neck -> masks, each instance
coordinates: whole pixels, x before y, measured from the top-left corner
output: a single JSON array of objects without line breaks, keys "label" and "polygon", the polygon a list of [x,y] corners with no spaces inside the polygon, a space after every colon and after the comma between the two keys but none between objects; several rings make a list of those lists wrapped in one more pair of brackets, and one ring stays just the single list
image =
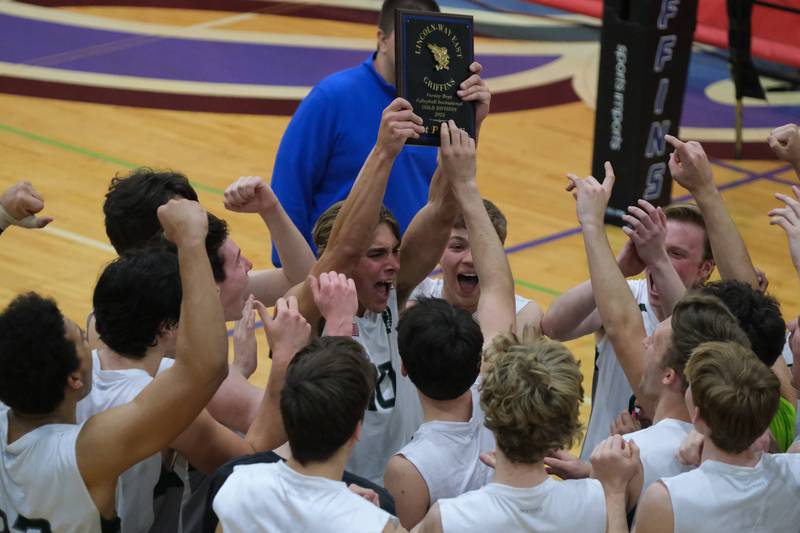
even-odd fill
[{"label": "neck", "polygon": [[496,449],[496,467],[492,482],[519,488],[530,488],[538,485],[542,483],[549,477],[545,469],[543,461],[529,464],[512,462],[504,455],[500,449]]},{"label": "neck", "polygon": [[12,409],[8,411],[8,443],[10,444],[36,428],[51,424],[76,424],[76,401],[68,395],[55,410],[46,414],[26,414],[20,413]]},{"label": "neck", "polygon": [[665,389],[657,401],[652,422],[655,424],[665,419],[671,418],[685,422],[692,422],[687,409],[683,394],[673,391],[669,389]]},{"label": "neck", "polygon": [[428,397],[418,391],[418,393],[426,422],[433,421],[466,422],[472,418],[472,394],[470,389],[458,397],[451,400],[435,400]]},{"label": "neck", "polygon": [[701,457],[701,463],[707,460],[712,460],[736,466],[749,467],[755,466],[761,458],[761,452],[755,452],[749,449],[739,453],[732,453],[721,450],[714,444],[708,434],[704,434],[705,437],[703,445],[703,451]]},{"label": "neck", "polygon": [[164,351],[158,343],[156,346],[150,347],[142,358],[137,358],[129,357],[118,353],[105,346],[98,349],[98,353],[100,364],[102,370],[118,370],[139,369],[143,370],[153,377],[156,375],[161,361],[165,355]]},{"label": "neck", "polygon": [[393,64],[390,64],[388,57],[384,54],[377,52],[373,61],[373,65],[376,71],[383,77],[385,81],[391,85],[395,85],[395,69]]},{"label": "neck", "polygon": [[345,466],[351,452],[352,446],[347,444],[339,449],[335,454],[326,461],[316,462],[310,462],[305,465],[300,464],[292,455],[287,461],[288,466],[298,473],[308,476],[320,477],[337,481],[341,481],[343,476]]}]

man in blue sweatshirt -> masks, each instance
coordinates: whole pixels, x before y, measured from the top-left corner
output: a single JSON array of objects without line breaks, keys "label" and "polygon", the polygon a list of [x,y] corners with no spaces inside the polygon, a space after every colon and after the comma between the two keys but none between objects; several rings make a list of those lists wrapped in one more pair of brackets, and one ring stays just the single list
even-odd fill
[{"label": "man in blue sweatshirt", "polygon": [[[439,12],[436,0],[383,0],[377,35],[377,51],[359,66],[336,73],[322,80],[303,100],[285,131],[276,158],[271,185],[273,190],[294,223],[312,247],[311,230],[319,215],[334,203],[345,198],[375,142],[382,112],[396,96],[394,50],[394,13],[396,9],[410,9]],[[404,231],[417,211],[427,202],[429,185],[436,166],[437,149],[426,146],[406,146],[396,160],[390,177],[384,202],[396,218]],[[472,76],[462,84],[458,94],[465,101],[474,101],[476,105],[476,130],[489,111],[490,93],[480,76],[481,66],[475,62],[471,66]],[[273,263],[278,266],[280,261],[273,246]]]}]

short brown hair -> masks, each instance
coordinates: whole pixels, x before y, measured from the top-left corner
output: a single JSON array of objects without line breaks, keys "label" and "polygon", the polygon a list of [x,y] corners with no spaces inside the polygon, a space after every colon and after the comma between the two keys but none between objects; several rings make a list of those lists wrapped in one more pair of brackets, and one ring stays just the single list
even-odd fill
[{"label": "short brown hair", "polygon": [[[320,215],[312,230],[312,236],[313,242],[317,249],[317,256],[319,257],[323,254],[331,235],[336,219],[344,201],[339,201],[328,208]],[[386,224],[390,229],[398,241],[402,238],[399,224],[393,215],[386,206],[382,204],[380,208],[377,226],[381,224]]]},{"label": "short brown hair", "polygon": [[693,402],[703,420],[711,431],[710,438],[717,447],[728,453],[739,453],[745,451],[765,432],[778,409],[780,394],[780,383],[774,373],[756,357],[750,349],[734,342],[709,342],[701,345],[694,350],[686,367],[686,374],[690,383]]},{"label": "short brown hair", "polygon": [[[507,236],[507,220],[505,216],[495,204],[489,200],[484,198],[483,203],[492,224],[502,244],[504,244]],[[467,229],[463,214],[459,213],[453,227],[455,229]]]},{"label": "short brown hair", "polygon": [[701,211],[696,205],[688,203],[666,206],[663,211],[667,219],[670,220],[692,224],[702,229],[704,234],[704,240],[703,261],[714,260],[713,253],[708,235],[704,218]]},{"label": "short brown hair", "polygon": [[494,337],[490,349],[493,353],[491,369],[487,372],[481,388],[481,406],[485,413],[485,426],[494,433],[499,450],[512,462],[531,464],[542,460],[550,450],[570,447],[580,435],[579,407],[583,400],[582,375],[577,361],[563,344],[543,337],[521,341],[511,332]]},{"label": "short brown hair", "polygon": [[391,34],[395,28],[395,9],[421,10],[422,11],[439,12],[440,9],[436,1],[432,0],[384,0],[380,13],[379,22],[379,28],[387,35]]},{"label": "short brown hair", "polygon": [[750,344],[748,337],[738,324],[737,320],[720,299],[695,291],[690,291],[675,305],[671,319],[672,336],[662,363],[663,368],[671,368],[680,376],[684,391],[688,386],[684,373],[686,364],[694,349],[703,343],[712,341],[735,342],[749,348]]},{"label": "short brown hair", "polygon": [[280,409],[293,457],[302,464],[327,460],[352,437],[358,423],[362,420],[369,401],[374,391],[376,371],[361,345],[349,337],[319,337],[314,339],[296,355],[289,365],[280,401]]}]

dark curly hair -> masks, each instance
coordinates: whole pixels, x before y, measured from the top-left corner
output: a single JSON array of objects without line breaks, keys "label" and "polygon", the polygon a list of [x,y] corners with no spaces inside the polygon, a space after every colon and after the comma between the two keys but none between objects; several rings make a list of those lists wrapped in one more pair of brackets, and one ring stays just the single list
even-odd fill
[{"label": "dark curly hair", "polygon": [[149,347],[154,346],[161,328],[177,326],[180,315],[182,292],[177,255],[169,250],[149,248],[141,250],[130,250],[109,264],[100,275],[94,291],[93,300],[96,329],[102,341],[114,351],[126,357],[142,358]]},{"label": "dark curly hair", "polygon": [[106,232],[112,245],[118,253],[143,245],[157,236],[162,230],[156,214],[157,208],[177,196],[196,201],[199,197],[184,174],[168,170],[158,171],[145,167],[134,169],[128,176],[117,176],[112,178],[103,207]]},{"label": "dark curly hair", "polygon": [[14,410],[26,414],[46,414],[55,410],[64,399],[68,375],[81,367],[75,344],[67,339],[64,318],[55,301],[32,293],[17,296],[0,315],[0,400]]},{"label": "dark curly hair", "polygon": [[[224,269],[224,260],[220,252],[221,248],[228,236],[228,229],[226,221],[219,218],[210,212],[208,212],[208,231],[205,242],[206,251],[211,267],[214,280],[218,283],[225,281],[226,277]],[[157,239],[148,242],[147,247],[165,248],[173,252],[177,252],[175,245],[166,239],[162,233],[158,233]]]},{"label": "dark curly hair", "polygon": [[424,395],[435,400],[450,400],[459,397],[473,385],[480,371],[483,337],[480,327],[469,313],[456,308],[446,301],[438,298],[420,298],[416,304],[403,312],[398,325],[398,347],[404,365],[412,382]]},{"label": "dark curly hair", "polygon": [[772,367],[782,352],[785,344],[785,323],[782,317],[780,306],[776,299],[757,290],[746,283],[734,280],[724,280],[707,283],[698,288],[701,293],[715,296],[720,299],[736,318],[740,326],[749,339],[751,347],[756,356],[768,366]]}]

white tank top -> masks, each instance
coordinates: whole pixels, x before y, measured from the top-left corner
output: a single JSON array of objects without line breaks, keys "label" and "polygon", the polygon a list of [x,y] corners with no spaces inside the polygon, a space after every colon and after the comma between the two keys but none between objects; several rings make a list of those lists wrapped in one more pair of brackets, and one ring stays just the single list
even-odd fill
[{"label": "white tank top", "polygon": [[349,491],[345,483],[320,477],[301,475],[282,461],[275,463],[236,466],[214,498],[213,509],[226,533],[292,532],[337,533],[381,533],[393,517],[375,505]]},{"label": "white tank top", "polygon": [[49,531],[61,533],[102,533],[100,515],[87,489],[78,469],[76,455],[76,441],[82,426],[67,424],[48,424],[35,429],[8,445],[8,408],[0,403],[0,531]]},{"label": "white tank top", "polygon": [[711,460],[704,461],[699,468],[677,476],[660,480],[668,489],[672,503],[675,533],[734,533],[738,532],[759,533],[796,532],[800,527],[800,506],[797,499],[800,494],[800,454],[763,455],[756,467],[742,467]]},{"label": "white tank top", "polygon": [[[431,278],[429,277],[424,280],[414,289],[409,297],[409,300],[417,300],[421,297],[442,298],[444,280],[440,278]],[[519,314],[522,309],[531,302],[531,300],[515,294],[515,313]]]},{"label": "white tank top", "polygon": [[640,449],[640,458],[643,469],[643,482],[641,491],[637,501],[651,484],[661,478],[674,476],[688,471],[692,468],[683,464],[678,460],[677,454],[681,444],[685,438],[693,428],[692,424],[674,419],[664,419],[652,426],[623,436],[624,440],[633,440]]},{"label": "white tank top", "polygon": [[[159,452],[127,469],[118,480],[116,504],[122,533],[146,533],[154,523],[153,490],[160,478],[162,458]],[[93,383],[91,393],[78,403],[76,415],[78,423],[82,423],[92,416],[130,402],[154,380],[146,371],[139,369],[111,370],[103,370],[96,349],[92,353],[93,365]],[[175,364],[173,359],[163,358],[158,373]]]},{"label": "white tank top", "polygon": [[[610,425],[623,410],[627,410],[633,398],[633,392],[610,341],[607,336],[603,335],[596,347],[592,408],[581,455],[581,460],[588,461],[591,453],[598,444],[609,436]],[[642,314],[646,335],[652,335],[659,323],[649,303],[647,284],[645,279],[627,281]]]},{"label": "white tank top", "polygon": [[480,454],[493,451],[496,446],[494,436],[484,425],[484,415],[479,403],[479,393],[477,384],[472,387],[472,418],[466,422],[430,421],[423,424],[414,435],[411,442],[404,447],[399,453],[415,466],[427,485],[430,498],[429,506],[444,498],[453,498],[467,492],[482,487],[490,482],[494,471],[479,460]]},{"label": "white tank top", "polygon": [[558,481],[548,478],[543,482],[531,488],[517,488],[495,483],[452,499],[443,499],[438,502],[444,533],[527,532],[604,533],[606,529],[606,509],[604,492],[599,481],[592,479]]},{"label": "white tank top", "polygon": [[389,458],[406,445],[423,421],[422,411],[416,389],[408,377],[402,376],[400,358],[397,341],[397,325],[399,317],[396,292],[392,288],[386,311],[382,314],[366,311],[364,316],[355,318],[353,338],[362,345],[378,371],[375,394],[365,414],[360,440],[355,446],[346,468],[350,472],[383,486],[383,477]]}]

